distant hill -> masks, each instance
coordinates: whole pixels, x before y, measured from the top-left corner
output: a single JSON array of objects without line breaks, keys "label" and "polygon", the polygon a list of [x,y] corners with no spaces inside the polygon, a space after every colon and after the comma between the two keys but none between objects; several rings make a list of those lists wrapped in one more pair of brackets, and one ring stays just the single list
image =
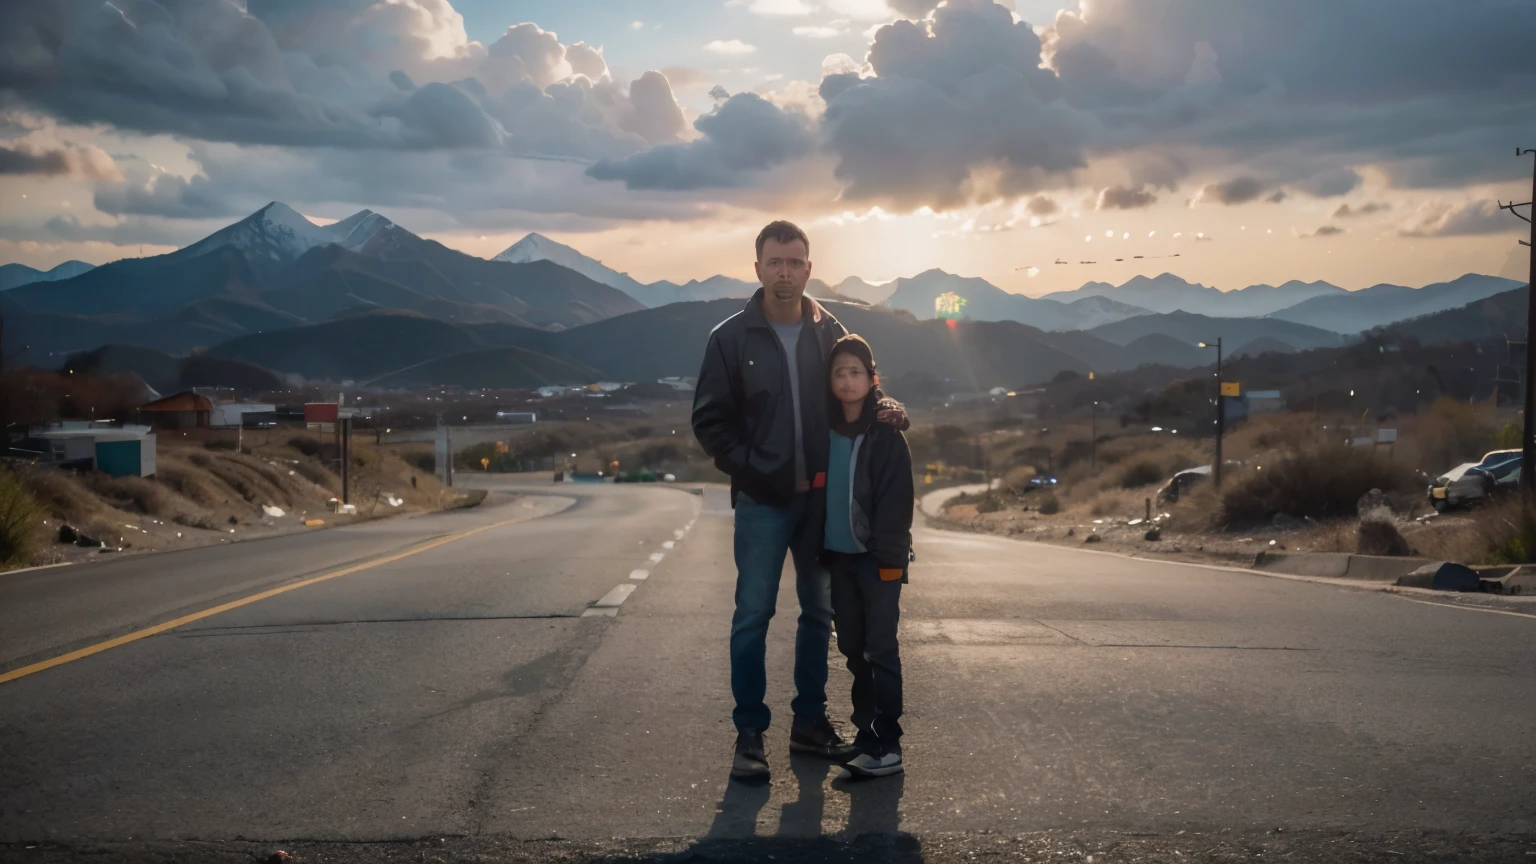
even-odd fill
[{"label": "distant hill", "polygon": [[1050,294],[1043,298],[1067,303],[1093,296],[1106,297],[1158,313],[1182,311],[1214,317],[1252,317],[1266,315],[1308,299],[1344,293],[1344,289],[1322,281],[1310,283],[1292,281],[1280,286],[1258,285],[1226,292],[1196,283],[1191,283],[1171,273],[1163,273],[1156,277],[1136,276],[1119,286],[1101,282],[1091,282],[1074,291]]},{"label": "distant hill", "polygon": [[72,278],[92,269],[93,265],[75,260],[71,260],[62,263],[47,271],[41,271],[25,265],[15,263],[0,265],[0,291],[6,291],[19,286],[39,282],[49,282]]},{"label": "distant hill", "polygon": [[1090,332],[1113,343],[1128,346],[1140,338],[1155,334],[1167,335],[1192,345],[1202,341],[1214,342],[1219,336],[1225,345],[1235,349],[1262,337],[1272,337],[1299,349],[1340,346],[1345,341],[1341,335],[1318,328],[1274,319],[1245,318],[1241,319],[1216,318],[1184,312],[1142,316],[1096,328]]},{"label": "distant hill", "polygon": [[160,352],[131,346],[110,345],[69,357],[61,367],[63,371],[78,374],[109,375],[130,373],[136,375],[163,395],[195,387],[228,386],[247,393],[277,391],[285,386],[282,380],[270,371],[248,363],[196,355],[185,358],[174,357]]},{"label": "distant hill", "polygon": [[885,303],[898,287],[894,282],[888,282],[878,286],[870,284],[855,276],[851,276],[846,278],[835,287],[840,294],[875,305]]},{"label": "distant hill", "polygon": [[1336,296],[1317,297],[1274,313],[1271,318],[1310,325],[1344,333],[1358,333],[1380,326],[1462,306],[1516,288],[1520,283],[1498,277],[1469,274],[1449,282],[1439,283],[1416,289],[1385,284]]},{"label": "distant hill", "polygon": [[890,308],[908,311],[922,319],[935,318],[935,300],[942,294],[953,293],[967,300],[963,313],[965,318],[977,321],[1017,321],[1042,330],[1055,331],[1082,329],[1146,312],[1115,301],[1096,299],[1080,306],[1049,299],[1037,299],[1005,291],[980,278],[958,276],[933,268],[914,277],[897,279],[894,290],[885,302]]},{"label": "distant hill", "polygon": [[[513,374],[557,378],[573,369],[587,369],[601,377],[629,381],[645,381],[673,375],[697,375],[710,330],[743,307],[739,299],[673,304],[558,332],[491,324],[461,326],[416,315],[379,312],[289,330],[249,335],[211,349],[209,356],[241,360],[312,378],[374,380],[379,384],[444,383],[486,380],[478,365],[502,356],[521,364]],[[874,343],[883,373],[896,377],[911,370],[950,379],[956,389],[986,388],[1047,380],[1066,368],[1086,373],[1091,365],[1048,343],[1051,335],[1015,322],[960,322],[953,331],[940,322],[919,322],[901,314],[850,303],[826,304],[850,329],[864,335]],[[486,352],[492,348],[515,348],[569,364],[552,365],[525,354]]]},{"label": "distant hill", "polygon": [[1268,353],[1291,354],[1296,353],[1297,349],[1290,344],[1269,336],[1262,336],[1243,345],[1231,354],[1233,358],[1246,357],[1257,357]]},{"label": "distant hill", "polygon": [[1387,333],[1414,338],[1425,344],[1450,342],[1520,340],[1525,340],[1529,290],[1524,286],[1454,309],[1395,324],[1383,330]]},{"label": "distant hill", "polygon": [[517,347],[500,347],[479,349],[445,356],[391,374],[372,382],[373,386],[392,388],[418,388],[441,384],[450,384],[468,388],[530,389],[550,385],[584,385],[598,380],[603,375],[589,367]]},{"label": "distant hill", "polygon": [[1160,332],[1154,332],[1142,336],[1125,345],[1123,349],[1126,354],[1135,358],[1135,362],[1126,362],[1124,368],[1135,368],[1146,365],[1163,366],[1178,368],[1195,368],[1215,364],[1215,353],[1197,347],[1195,343]]}]

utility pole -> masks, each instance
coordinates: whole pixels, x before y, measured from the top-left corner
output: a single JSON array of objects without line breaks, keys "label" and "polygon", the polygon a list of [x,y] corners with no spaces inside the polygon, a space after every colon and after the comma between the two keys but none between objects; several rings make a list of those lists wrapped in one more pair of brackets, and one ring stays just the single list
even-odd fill
[{"label": "utility pole", "polygon": [[1203,348],[1215,347],[1217,354],[1216,377],[1218,384],[1216,434],[1214,463],[1212,467],[1214,487],[1220,489],[1222,478],[1223,459],[1222,448],[1225,422],[1224,397],[1222,386],[1222,338],[1218,337],[1214,345],[1204,342],[1198,343],[1198,347]]},{"label": "utility pole", "polygon": [[350,503],[350,492],[351,418],[344,416],[338,418],[340,424],[341,438],[340,450],[342,465],[341,477],[342,481],[342,504]]},{"label": "utility pole", "polygon": [[[1522,491],[1528,500],[1536,499],[1536,471],[1532,467],[1536,460],[1536,407],[1536,386],[1536,352],[1533,352],[1532,340],[1536,335],[1536,297],[1532,296],[1531,284],[1536,284],[1536,225],[1531,218],[1520,214],[1515,207],[1530,207],[1536,200],[1536,165],[1533,165],[1532,200],[1519,205],[1512,201],[1508,204],[1499,203],[1500,209],[1508,210],[1517,217],[1532,225],[1530,241],[1519,241],[1531,249],[1531,269],[1528,273],[1527,298],[1528,303],[1525,366],[1523,386],[1524,404],[1521,483]],[[1516,147],[1517,158],[1536,153],[1533,149],[1522,150]]]},{"label": "utility pole", "polygon": [[1096,422],[1098,401],[1092,401],[1091,412],[1091,468],[1096,474],[1096,451],[1097,443]]}]

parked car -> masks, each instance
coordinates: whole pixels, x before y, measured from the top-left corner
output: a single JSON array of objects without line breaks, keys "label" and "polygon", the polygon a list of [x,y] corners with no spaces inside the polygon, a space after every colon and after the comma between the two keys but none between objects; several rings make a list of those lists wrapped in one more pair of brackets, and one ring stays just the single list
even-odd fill
[{"label": "parked car", "polygon": [[[1470,462],[1459,465],[1430,481],[1427,494],[1430,505],[1436,512],[1443,512],[1465,506],[1465,502],[1460,495],[1468,488],[1464,485],[1457,485],[1468,471],[1477,467],[1478,463]],[[1457,491],[1456,497],[1450,496],[1453,485]]]},{"label": "parked car", "polygon": [[1488,452],[1480,462],[1460,465],[1431,482],[1429,492],[1430,505],[1438,512],[1467,507],[1483,502],[1500,491],[1518,486],[1521,463],[1521,450],[1501,450]]},{"label": "parked car", "polygon": [[[1156,493],[1156,500],[1159,505],[1176,503],[1185,492],[1193,487],[1210,480],[1212,466],[1204,465],[1177,472]],[[1223,467],[1224,476],[1232,476],[1242,469],[1243,463],[1237,460],[1223,460]]]}]

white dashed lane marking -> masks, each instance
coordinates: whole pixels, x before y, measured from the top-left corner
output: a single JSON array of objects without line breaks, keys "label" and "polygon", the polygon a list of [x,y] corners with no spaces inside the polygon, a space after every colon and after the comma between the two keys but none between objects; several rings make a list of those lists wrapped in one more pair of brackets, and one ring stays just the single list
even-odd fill
[{"label": "white dashed lane marking", "polygon": [[662,548],[666,550],[671,550],[675,548],[675,541],[666,541],[662,543]]},{"label": "white dashed lane marking", "polygon": [[649,575],[649,571],[642,569],[636,569],[630,573],[629,578],[632,580],[642,581],[647,579]]},{"label": "white dashed lane marking", "polygon": [[665,553],[659,552],[650,554],[649,559],[652,564],[658,564],[665,558]]},{"label": "white dashed lane marking", "polygon": [[[583,611],[582,617],[616,617],[619,608],[638,586],[636,583],[649,579],[650,571],[646,569],[634,569],[629,575],[630,582],[618,585],[589,607]],[[665,541],[661,545],[663,550],[674,550],[677,542],[682,540],[695,523],[696,519],[673,532],[674,539]],[[650,553],[649,560],[653,566],[660,563],[665,557],[666,551]]]}]

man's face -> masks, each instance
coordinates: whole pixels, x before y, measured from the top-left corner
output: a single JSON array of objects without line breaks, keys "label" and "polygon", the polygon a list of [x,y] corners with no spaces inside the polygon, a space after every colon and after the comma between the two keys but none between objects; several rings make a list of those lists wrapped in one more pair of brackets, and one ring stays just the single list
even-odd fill
[{"label": "man's face", "polygon": [[772,300],[782,303],[799,303],[811,274],[812,266],[808,258],[808,252],[805,242],[796,239],[786,243],[768,237],[755,267],[760,281]]}]

